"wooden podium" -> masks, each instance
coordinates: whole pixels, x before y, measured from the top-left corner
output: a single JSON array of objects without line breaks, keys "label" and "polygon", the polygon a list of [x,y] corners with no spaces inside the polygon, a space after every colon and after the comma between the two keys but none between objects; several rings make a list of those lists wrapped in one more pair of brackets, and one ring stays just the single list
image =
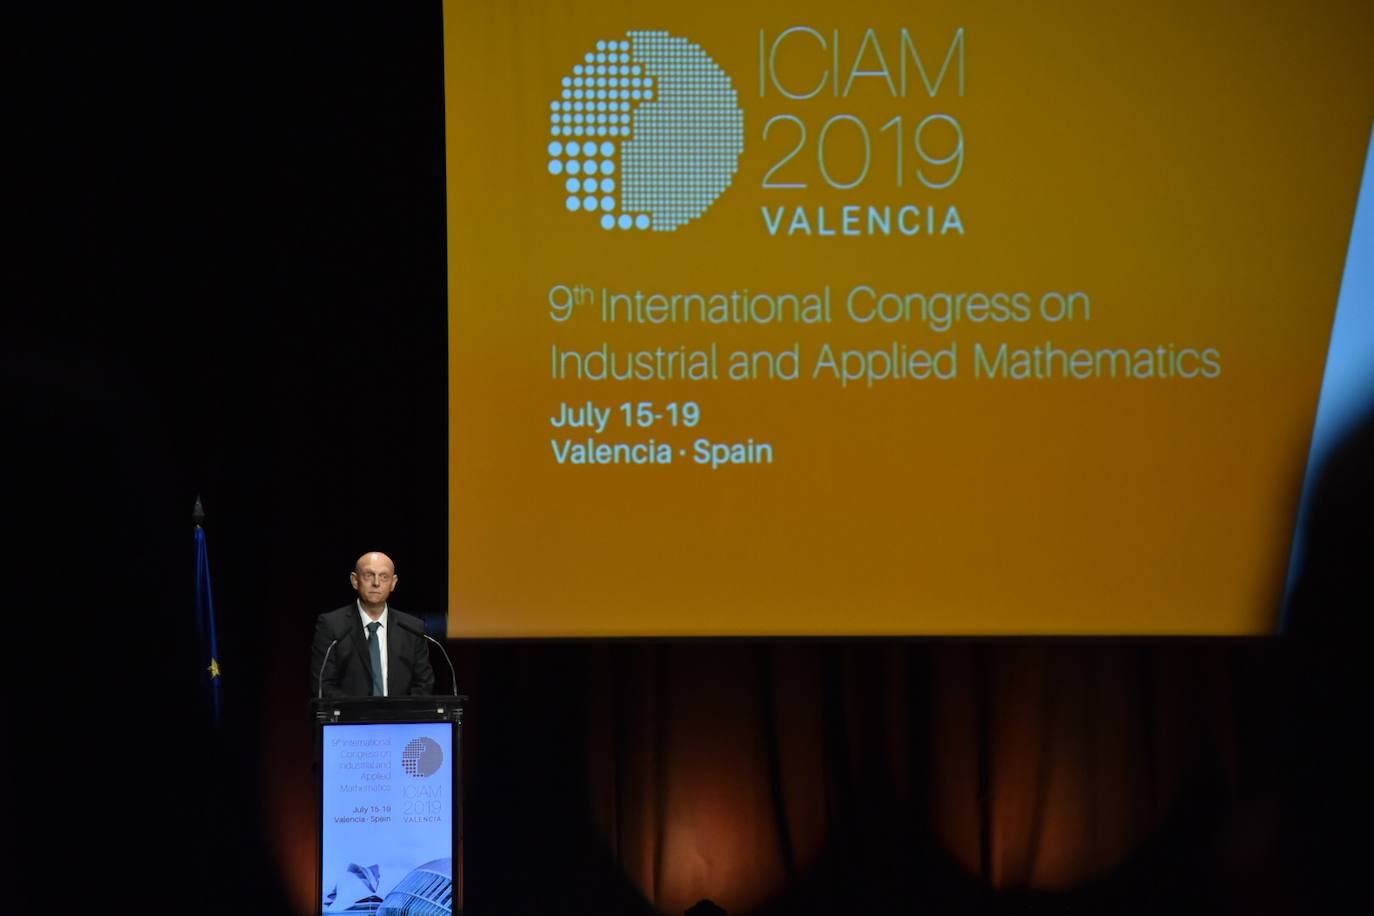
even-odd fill
[{"label": "wooden podium", "polygon": [[314,779],[317,819],[316,881],[318,913],[356,916],[447,916],[462,913],[463,887],[462,870],[461,737],[464,696],[314,699],[315,736]]}]

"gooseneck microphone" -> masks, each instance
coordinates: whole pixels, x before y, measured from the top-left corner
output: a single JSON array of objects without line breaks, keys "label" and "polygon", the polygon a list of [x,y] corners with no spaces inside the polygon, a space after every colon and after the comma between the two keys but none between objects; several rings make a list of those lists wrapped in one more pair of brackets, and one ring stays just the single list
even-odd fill
[{"label": "gooseneck microphone", "polygon": [[317,699],[322,699],[322,685],[323,673],[327,663],[330,654],[335,645],[339,642],[339,638],[335,638],[330,644],[327,649],[321,664],[320,670],[318,676]]},{"label": "gooseneck microphone", "polygon": [[402,628],[415,635],[420,636],[439,648],[450,670],[452,696],[457,697],[458,693],[456,687],[456,672],[445,647],[439,642],[424,632],[423,628],[418,628],[403,619],[398,617],[396,621]]}]

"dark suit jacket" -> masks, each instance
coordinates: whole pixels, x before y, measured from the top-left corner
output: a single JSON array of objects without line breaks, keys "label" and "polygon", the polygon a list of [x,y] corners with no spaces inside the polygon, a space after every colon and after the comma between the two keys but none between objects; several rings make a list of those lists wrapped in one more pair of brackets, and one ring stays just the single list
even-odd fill
[{"label": "dark suit jacket", "polygon": [[[312,645],[311,696],[316,695],[322,681],[323,697],[365,697],[371,695],[372,671],[367,638],[356,602],[318,616]],[[389,607],[387,614],[387,693],[390,697],[432,694],[435,676],[429,661],[428,643],[421,635],[424,623],[418,618]],[[326,664],[325,657],[331,643],[337,640]]]}]

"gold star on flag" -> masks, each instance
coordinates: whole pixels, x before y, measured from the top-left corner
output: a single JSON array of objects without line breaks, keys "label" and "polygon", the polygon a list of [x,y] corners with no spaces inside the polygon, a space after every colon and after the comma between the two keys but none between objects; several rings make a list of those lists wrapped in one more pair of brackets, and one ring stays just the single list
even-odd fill
[{"label": "gold star on flag", "polygon": [[211,658],[210,663],[207,669],[209,672],[212,679],[220,677],[220,668],[217,659]]}]

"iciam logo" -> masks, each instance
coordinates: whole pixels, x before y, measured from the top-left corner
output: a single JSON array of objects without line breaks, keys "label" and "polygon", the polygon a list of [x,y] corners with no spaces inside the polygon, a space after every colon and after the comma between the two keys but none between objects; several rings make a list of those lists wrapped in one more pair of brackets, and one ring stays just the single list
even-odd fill
[{"label": "iciam logo", "polygon": [[439,770],[444,758],[443,751],[439,744],[429,737],[421,737],[410,740],[403,749],[401,757],[404,772],[413,777],[429,777]]},{"label": "iciam logo", "polygon": [[730,184],[737,170],[744,143],[743,113],[729,76],[696,44],[662,31],[629,31],[626,40],[602,40],[562,80],[561,94],[551,102],[551,142],[547,145],[549,173],[560,180],[566,210],[595,219],[605,229],[672,231],[702,215]]}]

